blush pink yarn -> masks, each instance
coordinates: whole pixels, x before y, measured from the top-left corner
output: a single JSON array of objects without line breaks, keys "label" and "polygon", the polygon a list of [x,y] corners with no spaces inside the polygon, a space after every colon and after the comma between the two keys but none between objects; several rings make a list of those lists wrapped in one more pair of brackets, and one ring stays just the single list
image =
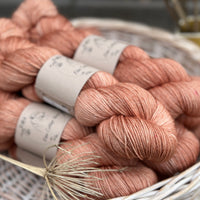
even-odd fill
[{"label": "blush pink yarn", "polygon": [[[157,101],[146,91],[136,85],[119,83],[115,86],[117,82],[112,75],[104,72],[97,72],[88,80],[78,98],[75,105],[75,115],[79,122],[86,126],[93,126],[101,123],[98,128],[98,134],[111,149],[118,154],[130,158],[137,157],[141,159],[152,159],[165,160],[171,156],[176,146],[176,133],[173,121],[162,105]],[[21,49],[6,55],[1,67],[0,72],[2,75],[0,78],[0,87],[5,90],[11,91],[15,91],[33,83],[39,70],[48,59],[54,55],[60,54],[56,50],[45,47],[40,47],[34,46],[26,49]],[[114,147],[109,137],[116,138],[112,139]],[[142,147],[137,146],[141,143]]]},{"label": "blush pink yarn", "polygon": [[110,149],[118,155],[128,158],[137,157],[142,160],[148,159],[151,160],[166,160],[172,155],[173,149],[176,145],[176,132],[173,121],[169,114],[164,110],[166,109],[146,91],[135,85],[127,83],[120,83],[104,88],[83,90],[80,94],[76,102],[75,109],[75,116],[80,123],[88,126],[92,126],[98,123],[97,132],[99,136]]},{"label": "blush pink yarn", "polygon": [[96,181],[89,182],[103,194],[103,197],[97,199],[108,199],[118,197],[127,196],[152,185],[156,183],[158,179],[157,176],[154,171],[138,162],[138,165],[133,167],[128,167],[125,169],[123,169],[117,166],[103,167],[101,167],[101,169],[106,170],[117,170],[115,171],[105,171],[101,172],[99,171],[91,173],[89,174],[98,178],[94,180]]},{"label": "blush pink yarn", "polygon": [[86,163],[84,164],[88,167],[107,166],[113,165],[122,166],[134,166],[138,163],[138,159],[132,159],[130,160],[121,158],[111,152],[99,138],[97,134],[93,133],[81,139],[77,139],[69,141],[68,141],[60,145],[61,149],[62,150],[59,149],[57,153],[58,157],[63,153],[63,149],[68,150],[73,149],[70,154],[65,154],[60,160],[60,162],[66,162],[66,161],[74,158],[79,159],[81,155],[81,157],[86,157],[90,158],[94,156],[94,162],[90,163],[91,164]]},{"label": "blush pink yarn", "polygon": [[194,164],[197,160],[199,153],[199,142],[195,135],[191,132],[184,128],[184,126],[180,124],[176,123],[176,127],[178,135],[177,134],[178,141],[178,145],[174,154],[170,159],[166,161],[161,163],[153,162],[146,162],[147,165],[156,171],[163,176],[171,176],[178,172],[181,172],[185,170]]},{"label": "blush pink yarn", "polygon": [[0,18],[0,40],[3,40],[10,37],[21,37],[21,38],[25,37],[26,33],[23,31],[13,23],[10,19],[4,18]]},{"label": "blush pink yarn", "polygon": [[42,17],[47,16],[53,16],[58,14],[57,8],[55,6],[52,2],[51,0],[24,0],[13,14],[12,17],[12,21],[17,25],[23,30],[26,32],[39,21]]},{"label": "blush pink yarn", "polygon": [[[12,99],[10,98],[2,104],[0,104],[0,131],[1,129],[0,136],[0,143],[5,143],[13,139],[18,121],[19,118],[22,112],[31,102],[23,98]],[[71,118],[66,125],[63,131],[61,138],[63,141],[81,138],[87,135],[92,132],[92,128],[88,128],[80,125],[75,118]]]}]

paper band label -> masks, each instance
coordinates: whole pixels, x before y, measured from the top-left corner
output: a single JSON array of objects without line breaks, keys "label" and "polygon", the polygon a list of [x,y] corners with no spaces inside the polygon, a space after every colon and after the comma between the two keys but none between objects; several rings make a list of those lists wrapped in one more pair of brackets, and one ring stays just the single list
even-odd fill
[{"label": "paper band label", "polygon": [[32,165],[33,166],[40,167],[44,168],[45,167],[43,162],[43,158],[36,155],[20,148],[18,146],[16,149],[16,153],[17,159],[26,164]]},{"label": "paper band label", "polygon": [[82,88],[89,78],[95,73],[99,70],[68,58],[61,55],[56,55],[51,58],[43,65],[38,74],[35,85],[36,92],[40,98],[54,106],[73,115],[74,111],[74,106],[77,98]]},{"label": "paper band label", "polygon": [[97,68],[103,71],[113,74],[117,64],[119,60],[119,58],[122,52],[122,51],[129,45],[121,41],[114,40],[110,40],[97,36],[92,35],[85,38],[81,43],[77,49],[74,56],[74,60],[76,60],[84,63]]},{"label": "paper band label", "polygon": [[[15,134],[15,143],[21,148],[37,155],[42,156],[48,147],[59,144],[61,135],[63,131],[65,126],[71,117],[61,111],[46,105],[37,103],[32,103],[26,107],[23,111],[18,121]],[[51,160],[55,156],[57,151],[56,147],[49,149],[45,154],[47,159]]]}]

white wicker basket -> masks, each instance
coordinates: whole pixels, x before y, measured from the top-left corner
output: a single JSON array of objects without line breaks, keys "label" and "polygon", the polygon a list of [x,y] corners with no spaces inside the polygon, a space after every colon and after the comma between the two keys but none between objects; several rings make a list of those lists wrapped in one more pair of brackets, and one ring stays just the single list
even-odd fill
[{"label": "white wicker basket", "polygon": [[[181,63],[191,75],[200,75],[200,48],[188,41],[178,35],[174,35],[162,30],[135,23],[131,23],[119,20],[87,18],[78,19],[72,20],[73,24],[78,27],[96,27],[101,31],[102,35],[108,38],[123,40],[140,47],[149,53],[153,57],[166,57],[171,58]],[[182,200],[195,199],[200,199],[200,163],[197,164],[180,174],[164,181],[158,183],[150,187],[136,193],[128,197],[123,197],[115,198],[115,200],[147,200],[178,199]],[[0,161],[0,200],[30,200],[47,199],[42,195],[44,180],[28,172],[17,167],[15,167],[3,161]]]}]

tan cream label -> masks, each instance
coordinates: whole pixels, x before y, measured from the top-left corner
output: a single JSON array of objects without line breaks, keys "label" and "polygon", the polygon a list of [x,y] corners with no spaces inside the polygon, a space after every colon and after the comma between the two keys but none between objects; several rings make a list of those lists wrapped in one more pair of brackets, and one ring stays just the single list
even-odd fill
[{"label": "tan cream label", "polygon": [[85,38],[81,43],[77,49],[74,56],[74,60],[76,60],[89,65],[97,68],[103,71],[113,74],[117,64],[119,60],[119,58],[124,49],[129,45],[124,42],[115,40],[110,40],[97,36],[92,35]]},{"label": "tan cream label", "polygon": [[73,114],[74,112],[74,106],[77,98],[81,90],[89,78],[95,73],[99,70],[68,58],[61,55],[56,55],[51,58],[43,65],[38,74],[35,85],[36,92],[40,98],[54,106],[68,113]]},{"label": "tan cream label", "polygon": [[[32,103],[26,107],[23,111],[18,121],[15,134],[15,142],[17,146],[34,154],[38,155],[42,157],[47,148],[54,145],[58,145],[60,141],[61,135],[67,123],[72,117],[66,114],[61,111],[44,104]],[[56,147],[49,149],[45,154],[47,159],[51,160],[55,156],[57,151]]]},{"label": "tan cream label", "polygon": [[34,154],[18,147],[16,149],[16,153],[17,159],[24,163],[28,164],[33,166],[40,167],[44,168],[45,167],[43,162],[43,158],[40,156]]}]

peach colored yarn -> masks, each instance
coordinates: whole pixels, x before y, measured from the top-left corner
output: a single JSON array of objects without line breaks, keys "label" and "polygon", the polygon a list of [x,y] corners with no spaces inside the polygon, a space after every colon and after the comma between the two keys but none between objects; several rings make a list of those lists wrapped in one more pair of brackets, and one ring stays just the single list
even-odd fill
[{"label": "peach colored yarn", "polygon": [[[19,38],[23,38],[25,35],[25,33],[13,23],[10,19],[4,18],[0,18],[0,42],[1,42],[10,38],[14,37]],[[2,50],[7,49],[4,47],[2,47],[2,49],[0,45],[0,64],[4,59],[4,58]]]},{"label": "peach colored yarn", "polygon": [[184,124],[184,126],[186,126],[188,128],[192,130],[193,129],[194,129],[200,125],[200,117],[192,117],[183,115],[181,116],[177,119],[180,123]]},{"label": "peach colored yarn", "polygon": [[[68,57],[73,57],[74,54],[78,46],[79,46],[83,39],[90,35],[95,34],[100,34],[97,30],[93,28],[89,29],[90,28],[83,29],[79,28],[79,29],[68,28],[69,26],[69,21],[65,19],[65,21],[62,16],[58,15],[57,16],[49,17],[44,17],[39,21],[38,22],[36,26],[32,28],[30,36],[37,44],[44,46],[48,46],[52,48],[56,49],[64,55]],[[129,45],[124,51],[121,56],[121,60],[123,60],[127,58],[138,59],[145,59],[150,57],[141,49],[132,45]],[[61,22],[66,22],[64,23],[66,24],[62,23]]]},{"label": "peach colored yarn", "polygon": [[87,30],[82,29],[80,30],[73,29],[69,31],[62,30],[64,31],[56,31],[45,35],[41,37],[39,41],[37,41],[37,44],[41,46],[47,46],[56,49],[64,55],[68,57],[73,57],[75,51],[83,39],[90,35],[91,35],[94,33]]},{"label": "peach colored yarn", "polygon": [[178,141],[178,145],[174,154],[168,161],[162,163],[150,162],[150,161],[145,163],[153,169],[158,172],[163,176],[171,176],[178,172],[181,172],[193,165],[197,160],[199,153],[199,142],[195,135],[191,132],[186,129],[185,129],[183,125],[177,123],[176,125],[178,136],[177,134]]},{"label": "peach colored yarn", "polygon": [[34,45],[34,44],[27,40],[26,39],[12,36],[12,37],[7,38],[3,40],[0,40],[0,50],[3,56],[5,56],[10,53],[17,51],[15,50],[30,48],[36,45]]},{"label": "peach colored yarn", "polygon": [[40,99],[37,95],[35,90],[34,85],[29,85],[25,87],[24,87],[21,92],[22,92],[22,95],[28,99],[35,102],[42,102],[44,101]]},{"label": "peach colored yarn", "polygon": [[103,167],[101,167],[101,169],[106,170],[112,170],[113,169],[118,171],[112,171],[94,172],[89,174],[98,178],[100,178],[93,181],[92,180],[92,185],[96,188],[98,188],[98,191],[102,193],[104,195],[101,199],[108,199],[117,197],[126,196],[134,193],[140,190],[150,186],[156,183],[158,179],[154,171],[138,162],[138,165],[133,167],[128,167],[125,169],[121,168],[117,166]]},{"label": "peach colored yarn", "polygon": [[[0,105],[3,106],[5,102],[9,100],[10,99],[14,99],[18,98],[17,94],[13,93],[5,92],[1,90],[0,91]],[[13,144],[14,142],[12,138],[11,140],[4,142],[0,141],[0,151],[4,151],[9,149]]]},{"label": "peach colored yarn", "polygon": [[134,60],[128,59],[123,62],[119,62],[114,74],[117,79],[123,82],[130,82],[135,83],[143,88],[148,89],[153,96],[162,103],[169,112],[173,118],[179,118],[180,115],[182,120],[180,120],[184,125],[192,130],[199,139],[200,137],[200,129],[198,125],[200,121],[200,114],[198,111],[200,108],[200,77],[190,77],[186,72],[184,68],[178,63],[172,60],[163,58],[161,59],[156,59]]},{"label": "peach colored yarn", "polygon": [[[103,194],[102,199],[115,198],[113,197],[124,196],[129,195],[152,185],[156,183],[158,179],[155,172],[149,168],[138,162],[133,160],[131,164],[129,160],[129,162],[132,166],[125,167],[119,166],[103,166],[99,168],[105,171],[100,171],[90,173],[89,176],[97,177],[91,182],[91,179],[86,178],[85,181],[87,183],[91,183],[94,188],[97,188],[99,192]],[[94,153],[101,156],[101,160],[100,158],[95,161],[100,162],[107,164],[110,163],[116,163],[120,164],[124,163],[128,164],[128,161],[124,161],[112,155],[97,138],[96,134],[92,134],[82,139],[69,141],[64,145],[61,146],[68,149],[75,149],[76,152],[75,152],[66,159],[71,159],[71,157],[74,159],[79,157],[75,157],[81,154],[86,153],[86,156],[90,155]],[[16,150],[16,146],[13,145],[9,150],[10,155],[16,159],[17,159]],[[79,151],[76,151],[77,149],[75,145],[79,146]],[[97,167],[97,162],[93,165]],[[82,148],[78,145],[82,145]],[[79,153],[76,155],[74,153]],[[107,172],[106,170],[111,170]]]},{"label": "peach colored yarn", "polygon": [[9,19],[5,18],[0,18],[0,40],[3,40],[9,37],[14,37],[12,36],[19,37],[23,37],[21,38],[25,37],[25,33],[18,27]]},{"label": "peach colored yarn", "polygon": [[200,114],[198,111],[200,108],[200,81],[193,80],[189,82],[180,82],[174,83],[176,82],[167,83],[163,85],[160,87],[156,87],[150,90],[150,93],[158,100],[162,103],[172,116],[174,118],[176,118],[184,114],[191,116],[198,117],[200,116]]},{"label": "peach colored yarn", "polygon": [[6,101],[10,99],[14,99],[18,97],[17,94],[13,93],[11,93],[0,90],[0,104],[2,104]]},{"label": "peach colored yarn", "polygon": [[183,115],[179,117],[178,120],[181,123],[195,134],[200,141],[200,117],[192,117],[184,115]]},{"label": "peach colored yarn", "polygon": [[57,8],[55,6],[50,0],[24,0],[14,13],[13,12],[12,18],[13,22],[17,24],[21,29],[27,32],[30,28],[36,24],[42,17],[47,16],[53,16],[58,14]]},{"label": "peach colored yarn", "polygon": [[156,59],[134,60],[128,59],[124,61],[119,63],[113,75],[118,79],[123,82],[129,82],[134,83],[146,89],[149,89],[150,93],[165,106],[168,111],[169,111],[173,118],[176,118],[181,115],[184,114],[192,116],[200,116],[200,113],[197,111],[200,107],[200,100],[199,96],[200,92],[200,81],[192,79],[188,75],[185,70],[181,65],[174,61],[169,59]]},{"label": "peach colored yarn", "polygon": [[196,136],[199,140],[200,142],[200,125],[196,127],[191,131],[196,135]]},{"label": "peach colored yarn", "polygon": [[[1,105],[3,106],[6,101],[10,99],[14,99],[17,98],[17,94],[13,93],[5,92],[1,90],[0,91],[0,105]],[[9,149],[13,144],[14,143],[13,139],[9,139],[11,140],[4,142],[0,141],[0,151],[4,151]]]},{"label": "peach colored yarn", "polygon": [[[145,52],[139,48],[129,45],[122,53],[120,57],[119,62],[113,75],[119,80],[123,82],[130,82],[135,83],[143,88],[148,89],[156,87],[166,83],[175,82],[190,81],[189,77],[181,65],[172,60],[168,59],[153,59],[149,58]],[[59,15],[43,17],[41,19],[31,31],[34,39],[34,35],[37,35],[36,39],[38,40],[38,44],[48,46],[59,50],[60,52],[69,57],[72,57],[76,49],[82,40],[91,33],[87,32],[87,34],[83,31],[76,30],[72,28],[68,29],[69,25],[69,21],[65,19]],[[164,97],[159,99],[169,109],[168,100]],[[174,113],[173,107],[169,110],[173,117],[177,117],[180,113]],[[187,94],[187,90],[182,94],[181,94],[183,99]],[[174,90],[174,92],[178,93],[177,88],[172,86]],[[196,112],[191,114],[195,116],[199,116]],[[179,104],[179,111],[183,106]],[[32,93],[27,90],[23,93]],[[181,114],[185,112],[183,109]],[[191,113],[186,113],[189,115]]]},{"label": "peach colored yarn", "polygon": [[[60,160],[60,162],[65,162],[68,160],[75,158],[79,159],[79,158],[83,156],[88,157],[96,156],[97,157],[93,160],[95,161],[89,165],[86,163],[84,164],[88,167],[107,166],[111,165],[124,166],[133,166],[137,164],[138,160],[139,159],[135,159],[129,160],[121,158],[111,152],[101,141],[98,137],[97,134],[93,133],[95,134],[91,134],[86,137],[79,139],[68,141],[60,145],[62,149],[68,150],[73,149],[70,154],[65,154]],[[63,152],[62,150],[58,150],[57,154],[58,156],[62,154]]]},{"label": "peach colored yarn", "polygon": [[[189,130],[193,130],[192,131],[198,138],[200,141],[200,117],[195,117],[189,116],[182,114],[184,115],[181,115],[178,119],[178,121],[186,126]],[[200,81],[200,77],[198,76],[192,76],[191,79],[193,80]]]},{"label": "peach colored yarn", "polygon": [[5,57],[1,64],[0,71],[1,76],[0,77],[0,87],[2,90],[9,91],[17,91],[23,88],[24,87],[34,83],[36,77],[39,70],[46,61],[53,56],[59,54],[58,50],[51,49],[47,47],[40,47],[34,46],[29,48],[23,49],[19,49],[15,51],[5,55]]},{"label": "peach colored yarn", "polygon": [[[129,82],[134,83],[146,89],[154,89],[152,93],[157,99],[157,93],[154,88],[154,87],[173,82],[190,82],[191,79],[181,65],[174,61],[169,59],[153,59],[149,58],[145,52],[139,48],[129,45],[122,53],[119,60],[118,64],[115,70],[114,75],[119,81],[124,82]],[[53,19],[46,17],[39,21],[37,25],[33,30],[34,33],[40,33],[41,37],[42,38],[38,38],[38,44],[48,46],[57,49],[62,53],[67,56],[72,57],[76,49],[80,43],[88,34],[85,35],[81,32],[74,29],[68,31],[63,29],[62,30],[62,26],[54,26],[55,30],[53,33],[53,23],[50,22],[57,19],[59,21],[59,17],[54,17]],[[169,94],[163,95],[164,91],[162,94],[162,99],[159,95],[159,99],[169,110],[173,117],[177,118],[176,117],[181,114],[187,112],[187,110],[182,110],[184,106],[185,108],[189,105],[184,105],[178,104],[178,109],[183,111],[180,113],[175,113],[177,108],[174,103],[175,108],[169,103],[167,98],[164,97]],[[187,89],[181,94],[182,99],[187,98],[187,94],[191,92],[187,90],[194,84],[190,83],[184,83],[187,85]],[[171,86],[176,95],[179,91],[180,87],[178,85],[177,87]],[[195,113],[192,111],[191,115],[198,116],[200,115],[197,112]],[[51,27],[48,31],[47,24],[51,24]],[[41,31],[43,33],[43,37],[41,33]],[[158,88],[158,94],[160,91]],[[40,32],[38,31],[42,29]],[[171,108],[169,108],[170,104]],[[186,114],[190,115],[190,113]]]},{"label": "peach colored yarn", "polygon": [[51,33],[53,33],[58,31],[61,29],[64,31],[69,31],[73,29],[74,29],[70,22],[63,16],[59,14],[58,15],[45,17],[45,16],[36,24],[37,25],[31,28],[30,31],[29,36],[31,41],[36,42],[44,35]]},{"label": "peach colored yarn", "polygon": [[[0,78],[0,82],[2,86],[4,82],[4,87],[7,87],[5,90],[8,89],[6,81],[11,82],[11,80],[17,81],[15,83],[11,83],[11,85],[9,85],[9,90],[17,90],[26,85],[27,85],[31,84],[34,80],[34,76],[36,75],[36,71],[41,67],[41,60],[43,61],[39,56],[46,59],[46,55],[42,53],[41,54],[42,47],[32,47],[28,49],[26,49],[26,52],[22,50],[19,50],[15,52],[13,52],[13,55],[11,54],[7,55],[4,61],[3,61],[1,70],[3,71],[4,78]],[[130,57],[135,56],[135,59],[140,58],[142,54],[142,58],[148,58],[148,56],[141,50],[137,50],[140,49],[132,46],[128,46],[124,51],[121,57],[122,60]],[[131,153],[129,152],[125,154],[131,157],[136,155],[139,152],[133,152],[134,155],[130,155]],[[80,43],[80,39],[75,38],[79,41],[74,44],[76,45],[72,44],[72,48],[77,45],[75,44],[79,43]],[[69,31],[70,35],[71,33],[74,38],[75,35],[75,31]],[[143,156],[139,154],[137,155],[141,159],[145,159],[146,154],[143,158]],[[6,78],[6,74],[10,74],[15,75],[11,78],[7,76]],[[22,72],[18,78],[16,75],[17,75],[16,71],[21,72]],[[31,60],[31,57],[33,57],[37,58],[38,57],[39,58],[35,61]],[[30,59],[30,65],[29,65],[25,59],[27,58],[28,58]],[[12,59],[14,57],[13,61],[17,61],[17,65],[16,63],[12,63],[11,55],[12,55]],[[34,67],[38,69],[33,69],[33,71],[32,71],[29,66]],[[124,154],[124,150],[128,151],[127,150],[126,148],[121,151],[121,154]],[[170,154],[168,151],[167,156],[166,157],[161,159],[166,159]],[[23,67],[19,70],[18,66],[21,64],[22,66]],[[32,56],[31,54],[27,51],[31,49]],[[101,119],[105,119],[105,117],[100,116]],[[12,72],[9,73],[7,72],[12,69]],[[30,70],[29,72],[24,69],[30,69]],[[36,62],[40,61],[38,66]],[[99,128],[99,129],[101,133],[102,128]],[[110,145],[108,141],[106,145]],[[81,37],[83,38],[86,36],[84,35]],[[30,77],[25,75],[29,75],[33,77]],[[21,83],[23,79],[24,83]],[[147,158],[151,159],[151,156]],[[171,134],[174,136],[175,133]],[[133,116],[135,117],[135,112]],[[39,54],[37,55],[36,51]],[[71,38],[72,40],[73,42],[73,38]],[[80,118],[80,114],[79,116],[79,120]],[[99,127],[103,127],[105,126],[101,126]],[[154,150],[155,152],[155,148],[154,146]],[[149,152],[149,150],[145,153]],[[77,33],[79,33],[78,30]],[[106,124],[106,122],[103,123]],[[124,141],[121,142],[124,143]],[[50,55],[49,51],[48,52]],[[169,121],[171,120],[166,120]],[[35,50],[35,54],[34,53]]]},{"label": "peach colored yarn", "polygon": [[[1,129],[0,136],[0,143],[4,143],[9,141],[14,137],[15,131],[19,117],[22,112],[30,103],[29,101],[23,98],[20,98],[16,99],[10,99],[0,105],[0,131]],[[74,139],[81,138],[87,135],[92,132],[91,128],[84,127],[79,124],[75,118],[73,118],[69,120],[69,121],[66,125],[63,131],[61,138],[63,140],[69,140]]]},{"label": "peach colored yarn", "polygon": [[[119,81],[136,83],[138,85],[146,89],[154,88],[152,94],[157,98],[157,91],[154,87],[173,82],[181,82],[190,82],[191,79],[181,65],[174,61],[169,59],[153,59],[149,58],[145,52],[138,48],[130,45],[123,51],[120,57],[119,62],[114,73],[114,75]],[[53,23],[49,22],[57,19],[59,22],[59,17],[56,16],[52,19],[47,17],[42,19],[33,30],[35,34],[41,30],[40,34],[42,38],[38,38],[38,44],[43,45],[49,46],[57,49],[65,55],[72,57],[76,49],[80,43],[88,34],[85,35],[78,31],[74,29],[67,31],[61,28],[63,26],[54,26],[55,30],[53,33]],[[169,109],[170,113],[175,118],[183,113],[187,113],[189,115],[199,116],[199,114],[194,112],[190,113],[186,110],[182,110],[188,106],[186,101],[186,105],[180,105],[182,104],[175,105],[180,99],[176,99],[174,104],[170,104],[165,96],[169,94],[166,90],[166,95],[159,96],[159,100]],[[187,98],[187,94],[191,91],[187,91],[193,83],[185,83],[186,85],[185,91],[181,95],[182,99]],[[178,87],[171,86],[175,94],[180,92]],[[47,24],[51,24],[51,27],[48,31]],[[198,99],[195,104],[199,104]],[[176,113],[178,108],[180,112]],[[41,33],[41,31],[43,33],[43,37]],[[158,88],[158,93],[160,91]],[[174,105],[175,107],[171,106]]]},{"label": "peach colored yarn", "polygon": [[[13,33],[12,35],[7,38],[0,40],[0,45],[1,59],[0,57],[1,63],[4,60],[6,55],[20,49],[24,49],[29,48],[35,46],[34,44],[27,40],[18,36],[17,34],[13,34],[16,32],[16,33],[18,32],[13,30]],[[25,95],[32,97],[33,95],[33,98],[29,98],[34,101],[41,102],[41,101],[36,95],[36,93],[34,96],[34,91],[30,89],[27,87],[24,93],[25,93]],[[6,28],[5,30],[3,29],[1,33],[5,35],[3,32],[4,30],[6,34],[6,31],[10,32]],[[9,23],[15,27],[16,27],[10,20]],[[0,20],[0,26],[2,21],[3,20]],[[19,29],[18,27],[17,29]],[[27,89],[27,93],[26,91]],[[23,91],[22,92],[23,94]]]},{"label": "peach colored yarn", "polygon": [[119,83],[111,86],[97,89],[88,89],[82,91],[77,99],[75,106],[75,116],[80,123],[86,126],[92,126],[98,123],[97,132],[99,136],[112,151],[123,157],[130,158],[137,157],[142,160],[148,159],[151,160],[167,160],[172,154],[176,145],[176,132],[173,120],[163,106],[151,96],[148,92],[136,85],[128,83]]},{"label": "peach colored yarn", "polygon": [[[104,120],[105,120],[99,127],[98,132],[101,136],[102,140],[106,132],[106,143],[113,151],[129,158],[138,157],[141,159],[153,159],[164,160],[170,157],[174,150],[176,142],[176,134],[173,122],[171,118],[162,105],[157,102],[150,94],[136,85],[128,84],[121,84],[112,87],[107,90],[108,86],[113,85],[117,82],[112,75],[104,72],[97,72],[88,80],[78,98],[75,107],[75,116],[83,125],[92,126],[97,124]],[[6,55],[1,67],[0,72],[2,75],[0,78],[0,86],[3,90],[14,91],[18,90],[30,84],[34,83],[36,77],[39,70],[46,61],[53,56],[59,54],[57,50],[52,49],[45,47],[39,47],[35,46],[27,49],[21,49]],[[110,137],[114,137],[113,142],[115,144],[113,148],[112,142],[108,138]],[[102,91],[102,93],[96,89],[102,87],[106,87]],[[166,144],[166,141],[170,141],[170,145]],[[115,127],[115,132],[110,129]],[[142,137],[139,132],[143,132]],[[142,148],[137,145],[142,144]],[[120,140],[116,139],[120,136]],[[148,140],[152,141],[151,144]]]},{"label": "peach colored yarn", "polygon": [[160,86],[166,83],[184,81],[190,81],[190,78],[187,73],[182,66],[178,63],[170,59],[160,58],[155,59],[151,58],[143,60],[140,59],[136,60],[133,58],[129,57],[129,59],[121,59],[122,55],[114,73],[114,75],[119,81],[124,82],[129,82],[134,83],[142,87],[142,88],[149,89],[153,88],[157,86]]},{"label": "peach colored yarn", "polygon": [[0,152],[6,151],[12,148],[12,147],[14,143],[14,139],[10,139],[9,141],[2,143],[0,143]]}]

